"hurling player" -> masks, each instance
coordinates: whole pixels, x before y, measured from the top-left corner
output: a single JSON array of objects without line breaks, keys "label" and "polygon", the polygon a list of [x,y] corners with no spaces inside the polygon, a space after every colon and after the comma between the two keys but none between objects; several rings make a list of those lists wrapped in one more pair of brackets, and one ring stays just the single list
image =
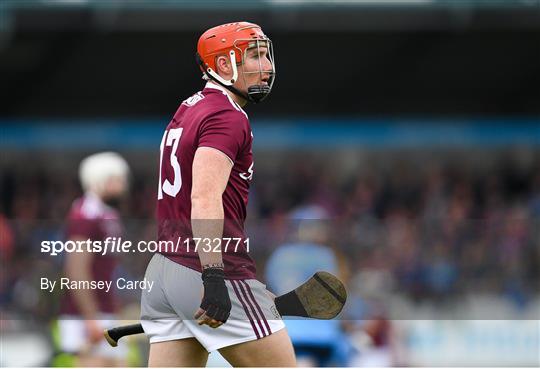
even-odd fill
[{"label": "hurling player", "polygon": [[[67,219],[66,235],[69,240],[78,241],[102,241],[109,237],[121,237],[122,227],[116,205],[127,190],[129,169],[125,160],[118,154],[111,152],[104,152],[89,156],[81,162],[79,170],[80,181],[85,193],[82,197],[74,201]],[[60,347],[62,351],[77,355],[77,366],[126,366],[122,359],[126,353],[122,348],[116,353],[103,340],[103,328],[111,325],[110,321],[114,319],[116,310],[116,302],[112,291],[107,292],[102,289],[78,289],[65,291],[60,304],[59,329],[60,333]],[[72,252],[65,255],[64,276],[71,281],[110,281],[117,263],[115,257],[110,254],[105,254],[86,252]]]},{"label": "hurling player", "polygon": [[249,187],[253,176],[252,133],[248,117],[242,108],[247,102],[259,103],[270,93],[276,75],[271,42],[258,25],[246,22],[237,22],[210,28],[199,38],[196,55],[206,83],[204,89],[182,102],[166,129],[161,142],[157,213],[160,241],[170,241],[179,247],[163,250],[154,255],[147,268],[146,278],[156,283],[151,291],[143,290],[141,305],[141,321],[150,342],[149,366],[205,366],[209,352],[217,350],[234,366],[295,366],[294,351],[272,296],[256,278],[255,265],[249,254],[249,242],[244,231]]}]

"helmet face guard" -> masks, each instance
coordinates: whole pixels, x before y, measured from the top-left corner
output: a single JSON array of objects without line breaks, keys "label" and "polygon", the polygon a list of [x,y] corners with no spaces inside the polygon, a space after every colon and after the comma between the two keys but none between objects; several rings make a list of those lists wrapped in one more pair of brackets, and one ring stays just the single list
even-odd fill
[{"label": "helmet face guard", "polygon": [[[264,100],[270,94],[275,78],[275,65],[273,48],[271,40],[263,33],[259,26],[246,22],[238,22],[215,27],[207,31],[200,37],[196,58],[204,74],[203,78],[214,81],[247,100],[256,103]],[[229,80],[225,79],[217,73],[216,59],[220,56],[225,56],[230,59],[233,75]],[[245,65],[248,52],[255,49],[258,60],[258,68],[249,71],[243,70],[239,76],[238,65]],[[261,58],[261,48],[267,48],[266,57],[270,62],[271,70],[263,70],[263,64]],[[248,86],[247,77],[254,74],[259,74],[259,84]],[[244,84],[247,88],[247,92],[240,91],[232,85],[241,77]],[[267,76],[267,82],[262,82],[263,76]]]},{"label": "helmet face guard", "polygon": [[[249,44],[242,54],[242,65],[246,65],[245,61],[249,50],[256,49],[256,52],[258,60],[258,69],[254,71],[250,71],[242,70],[242,77],[244,81],[244,85],[247,86],[247,100],[256,103],[263,101],[271,92],[275,78],[275,64],[272,41],[267,38],[265,39],[249,40],[237,40],[238,43],[246,42]],[[261,61],[261,48],[266,48],[267,50],[266,56],[270,62],[271,66],[271,70],[264,70]],[[261,84],[257,84],[248,86],[246,79],[246,75],[252,75],[254,74],[259,74]],[[268,79],[266,83],[262,83],[264,73],[268,75]],[[235,42],[235,47],[241,51],[241,49],[237,47]]]}]

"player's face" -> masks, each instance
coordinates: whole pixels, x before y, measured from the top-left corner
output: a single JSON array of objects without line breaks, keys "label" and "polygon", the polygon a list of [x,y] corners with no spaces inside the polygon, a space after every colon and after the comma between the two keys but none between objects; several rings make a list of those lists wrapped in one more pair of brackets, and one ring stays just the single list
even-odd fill
[{"label": "player's face", "polygon": [[270,60],[267,47],[263,44],[259,44],[259,47],[248,48],[242,65],[238,67],[240,77],[235,84],[236,88],[243,92],[247,92],[249,86],[258,85],[268,85],[269,80],[273,69],[271,60]]},{"label": "player's face", "polygon": [[128,189],[128,184],[126,178],[121,176],[112,176],[106,181],[104,189],[102,196],[103,200],[111,205],[115,205],[119,200],[121,198],[125,195]]}]

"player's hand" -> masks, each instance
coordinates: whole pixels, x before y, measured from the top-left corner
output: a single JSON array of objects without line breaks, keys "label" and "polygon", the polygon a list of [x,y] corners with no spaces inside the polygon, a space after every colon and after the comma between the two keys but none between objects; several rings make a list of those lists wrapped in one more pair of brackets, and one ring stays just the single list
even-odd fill
[{"label": "player's hand", "polygon": [[225,282],[223,269],[219,268],[208,268],[203,271],[202,276],[204,288],[204,295],[200,307],[194,317],[198,320],[198,324],[202,325],[206,324],[213,328],[216,328],[225,323],[230,315],[231,303]]},{"label": "player's hand", "polygon": [[85,320],[86,336],[88,341],[91,345],[95,344],[99,342],[103,339],[103,329],[100,324],[99,321],[95,320]]}]

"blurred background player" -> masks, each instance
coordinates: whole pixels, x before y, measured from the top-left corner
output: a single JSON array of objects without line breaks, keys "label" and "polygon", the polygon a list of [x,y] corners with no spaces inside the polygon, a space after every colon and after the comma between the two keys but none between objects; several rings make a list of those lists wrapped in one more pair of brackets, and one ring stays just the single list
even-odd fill
[{"label": "blurred background player", "polygon": [[[270,289],[279,295],[289,292],[307,280],[317,271],[327,271],[336,275],[344,281],[347,274],[347,268],[339,253],[330,247],[331,243],[328,230],[331,221],[326,209],[313,203],[293,210],[290,215],[293,236],[291,241],[281,245],[270,255],[265,269],[266,280]],[[330,366],[345,366],[349,347],[348,340],[341,328],[339,317],[334,320],[320,320],[292,318],[285,321],[287,328],[295,349],[299,366],[311,367]]]},{"label": "blurred background player", "polygon": [[[102,241],[109,237],[121,237],[123,228],[117,208],[121,199],[127,193],[129,169],[127,162],[118,154],[111,152],[104,152],[89,156],[80,163],[79,176],[84,195],[74,201],[67,219],[66,236],[68,240],[81,240]],[[60,310],[59,325],[60,348],[63,352],[77,354],[77,366],[125,366],[123,359],[126,352],[122,346],[117,350],[112,350],[103,339],[103,329],[112,325],[117,309],[113,288],[107,292],[101,289],[91,290],[87,289],[67,290],[62,297]],[[65,253],[64,276],[74,281],[111,281],[117,261],[115,255],[110,253],[105,254],[86,252]]]},{"label": "blurred background player", "polygon": [[[255,264],[250,256],[249,241],[244,231],[249,187],[253,176],[252,133],[247,115],[242,108],[248,101],[258,103],[270,93],[275,77],[272,43],[257,24],[238,22],[214,27],[202,34],[197,45],[197,58],[207,83],[204,89],[183,101],[166,129],[162,139],[158,191],[159,241],[168,240],[183,245],[177,250],[166,250],[154,255],[146,271],[146,278],[155,281],[156,286],[150,291],[143,291],[141,303],[141,321],[151,344],[149,366],[204,366],[208,359],[208,352],[218,350],[232,366],[295,366],[294,351],[271,295],[257,278]],[[202,238],[198,250],[195,242],[184,242],[192,238]]]}]

